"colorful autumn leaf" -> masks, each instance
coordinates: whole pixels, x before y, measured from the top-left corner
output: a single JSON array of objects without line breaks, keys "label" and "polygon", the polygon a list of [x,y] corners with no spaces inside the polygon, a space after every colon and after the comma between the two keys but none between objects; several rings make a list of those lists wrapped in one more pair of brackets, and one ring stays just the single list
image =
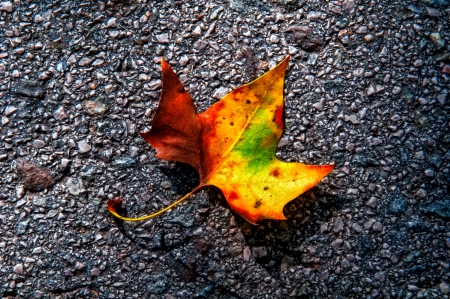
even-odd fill
[{"label": "colorful autumn leaf", "polygon": [[160,214],[169,209],[205,186],[213,185],[221,189],[231,208],[252,224],[264,219],[284,220],[283,208],[287,203],[317,184],[333,169],[334,165],[317,166],[291,162],[283,162],[277,159],[275,155],[283,130],[283,98],[284,76],[289,56],[277,66],[254,81],[237,88],[203,113],[197,114],[191,98],[169,65],[162,59],[163,85],[161,99],[153,121],[151,130],[147,133],[141,133],[141,136],[157,150],[156,156],[163,159],[187,163],[196,168],[200,175],[200,184],[191,192],[173,204],[158,213],[138,218],[129,218],[118,215],[114,207],[122,200],[112,200],[108,202],[109,211],[120,219],[131,221],[144,220]]}]

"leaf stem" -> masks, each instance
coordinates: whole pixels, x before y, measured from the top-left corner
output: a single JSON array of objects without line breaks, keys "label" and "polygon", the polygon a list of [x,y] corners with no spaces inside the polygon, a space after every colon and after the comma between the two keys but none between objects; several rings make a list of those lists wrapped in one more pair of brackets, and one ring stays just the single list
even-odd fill
[{"label": "leaf stem", "polygon": [[204,185],[199,185],[190,192],[175,202],[171,204],[165,208],[155,213],[148,215],[140,217],[134,218],[130,218],[119,215],[115,210],[114,205],[116,203],[111,203],[111,205],[108,201],[108,209],[111,214],[120,219],[126,221],[140,221],[149,219],[157,216],[165,212],[173,207],[177,205],[198,191]]}]

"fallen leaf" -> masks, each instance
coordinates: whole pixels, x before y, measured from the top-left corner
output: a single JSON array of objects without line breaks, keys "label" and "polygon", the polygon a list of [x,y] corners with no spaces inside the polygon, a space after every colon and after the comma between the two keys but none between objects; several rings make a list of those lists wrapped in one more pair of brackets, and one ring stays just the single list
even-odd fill
[{"label": "fallen leaf", "polygon": [[169,65],[162,59],[163,85],[161,99],[153,121],[151,130],[140,135],[157,150],[156,156],[163,159],[187,163],[196,168],[200,176],[200,184],[191,192],[170,206],[154,214],[137,218],[129,218],[118,215],[114,208],[121,200],[112,200],[108,202],[109,211],[121,219],[130,221],[145,220],[160,214],[177,204],[204,186],[213,185],[221,189],[231,208],[252,224],[264,219],[284,220],[283,207],[289,202],[317,184],[333,169],[334,165],[317,166],[291,162],[283,162],[277,159],[275,155],[284,124],[283,115],[283,98],[284,76],[289,56],[277,66],[254,81],[237,88],[203,113],[197,114],[193,101]]}]

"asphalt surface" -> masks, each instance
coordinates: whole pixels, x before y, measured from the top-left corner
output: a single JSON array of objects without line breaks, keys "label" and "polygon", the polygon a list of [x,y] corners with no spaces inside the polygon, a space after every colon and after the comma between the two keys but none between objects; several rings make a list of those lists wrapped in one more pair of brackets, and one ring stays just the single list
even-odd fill
[{"label": "asphalt surface", "polygon": [[[450,137],[449,119],[450,59],[450,1],[444,0],[390,1],[298,1],[292,0],[256,1],[34,1],[0,1],[0,293],[3,298],[423,298],[449,298],[450,211],[449,183]],[[204,111],[226,93],[264,73],[290,54],[291,58],[285,83],[285,130],[277,155],[282,160],[318,164],[336,163],[336,169],[317,186],[285,206],[286,221],[264,221],[254,227],[230,210],[219,189],[204,189],[164,215],[145,222],[125,223],[111,216],[105,206],[109,198],[123,197],[122,215],[138,216],[159,210],[194,188],[199,181],[196,172],[188,166],[155,158],[155,152],[137,133],[150,127],[161,89],[160,56],[168,61],[191,94],[199,111]]]}]

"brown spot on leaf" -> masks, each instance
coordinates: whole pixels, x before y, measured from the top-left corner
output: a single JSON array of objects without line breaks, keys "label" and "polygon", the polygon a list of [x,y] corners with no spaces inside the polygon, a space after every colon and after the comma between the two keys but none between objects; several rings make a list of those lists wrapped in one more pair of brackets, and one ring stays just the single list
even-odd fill
[{"label": "brown spot on leaf", "polygon": [[272,176],[277,177],[280,175],[280,172],[278,168],[276,169],[274,169],[271,173]]},{"label": "brown spot on leaf", "polygon": [[256,201],[254,207],[256,209],[260,207],[261,205],[261,199],[260,199]]},{"label": "brown spot on leaf", "polygon": [[282,105],[278,107],[275,113],[275,115],[274,120],[276,124],[277,124],[279,128],[283,128],[283,105]]}]

